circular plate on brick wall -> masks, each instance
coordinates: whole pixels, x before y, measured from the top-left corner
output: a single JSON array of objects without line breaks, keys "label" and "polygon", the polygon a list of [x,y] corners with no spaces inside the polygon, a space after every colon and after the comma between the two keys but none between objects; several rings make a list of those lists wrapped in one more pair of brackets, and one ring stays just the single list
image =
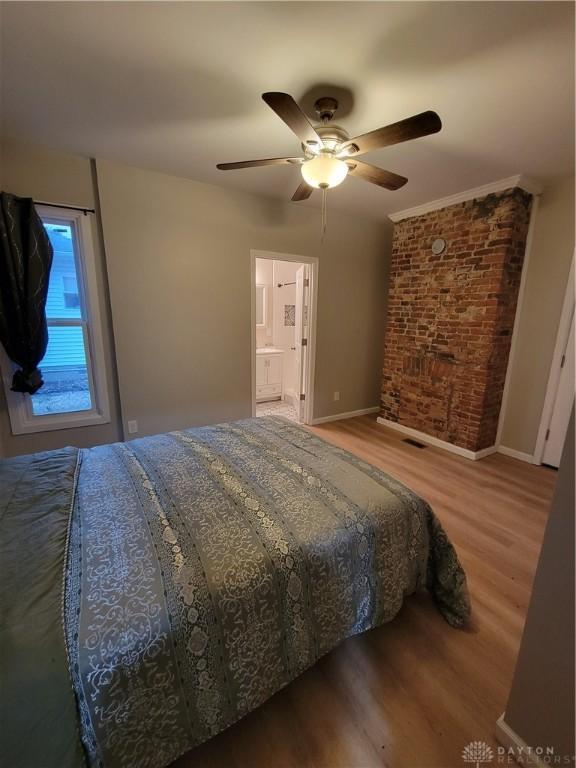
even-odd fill
[{"label": "circular plate on brick wall", "polygon": [[439,255],[445,250],[446,246],[446,240],[439,238],[433,242],[431,247],[432,251],[435,255]]}]

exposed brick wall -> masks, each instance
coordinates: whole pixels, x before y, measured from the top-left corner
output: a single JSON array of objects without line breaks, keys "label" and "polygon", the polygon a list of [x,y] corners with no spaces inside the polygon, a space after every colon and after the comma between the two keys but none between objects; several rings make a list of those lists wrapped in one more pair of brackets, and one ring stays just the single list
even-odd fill
[{"label": "exposed brick wall", "polygon": [[[512,189],[397,222],[394,229],[380,416],[473,451],[492,446],[495,440],[509,353],[531,207],[531,196],[520,189]],[[448,244],[443,254],[434,255],[430,247],[436,238],[443,238]]]}]

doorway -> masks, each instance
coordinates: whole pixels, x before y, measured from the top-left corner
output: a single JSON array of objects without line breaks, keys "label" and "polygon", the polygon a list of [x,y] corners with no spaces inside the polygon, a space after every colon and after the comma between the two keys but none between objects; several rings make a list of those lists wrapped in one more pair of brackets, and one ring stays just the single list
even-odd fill
[{"label": "doorway", "polygon": [[556,343],[551,366],[547,389],[534,456],[534,463],[542,463],[555,468],[559,466],[571,412],[574,405],[575,391],[575,329],[574,262],[573,260],[560,319]]},{"label": "doorway", "polygon": [[575,354],[574,341],[574,313],[572,313],[570,328],[566,345],[562,354],[560,365],[560,371],[550,419],[545,438],[545,443],[541,460],[543,464],[557,468],[559,467],[571,412],[574,402]]},{"label": "doorway", "polygon": [[299,423],[307,424],[312,422],[315,336],[315,313],[317,290],[317,259],[273,252],[251,251],[252,310],[252,416],[277,415]]}]

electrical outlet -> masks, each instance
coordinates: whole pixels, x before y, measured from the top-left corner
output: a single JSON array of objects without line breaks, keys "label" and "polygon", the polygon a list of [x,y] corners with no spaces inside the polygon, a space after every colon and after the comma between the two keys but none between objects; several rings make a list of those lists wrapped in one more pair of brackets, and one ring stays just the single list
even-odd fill
[{"label": "electrical outlet", "polygon": [[128,433],[130,434],[134,434],[138,432],[138,424],[137,420],[129,420],[127,423]]},{"label": "electrical outlet", "polygon": [[339,401],[340,399],[340,393],[339,391],[335,391],[333,395],[333,400],[335,401]]}]

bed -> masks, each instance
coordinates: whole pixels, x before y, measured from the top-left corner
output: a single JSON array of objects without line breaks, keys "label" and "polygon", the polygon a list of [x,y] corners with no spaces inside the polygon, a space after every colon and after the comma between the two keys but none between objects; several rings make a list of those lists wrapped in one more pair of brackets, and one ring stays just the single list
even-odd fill
[{"label": "bed", "polygon": [[243,717],[346,638],[394,619],[407,595],[426,588],[447,621],[456,628],[466,623],[470,609],[465,577],[454,550],[428,504],[385,473],[290,422],[272,417],[197,428],[84,450],[69,448],[6,460],[0,465],[2,646],[3,671],[2,726],[3,763],[14,768],[73,768],[84,765],[111,768],[160,768]]}]

